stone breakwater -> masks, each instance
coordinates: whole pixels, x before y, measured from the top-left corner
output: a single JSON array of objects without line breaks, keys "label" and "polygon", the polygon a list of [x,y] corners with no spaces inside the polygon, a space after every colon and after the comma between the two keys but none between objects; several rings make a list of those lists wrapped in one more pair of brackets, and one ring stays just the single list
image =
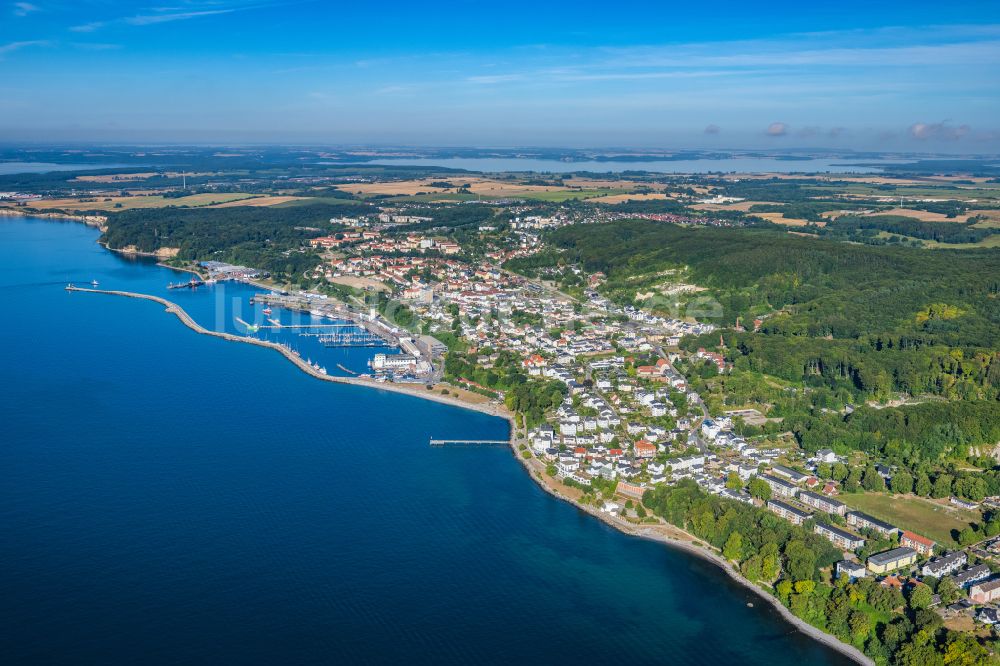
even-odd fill
[{"label": "stone breakwater", "polygon": [[322,381],[360,386],[409,395],[419,398],[472,410],[506,419],[511,422],[513,431],[513,417],[506,409],[498,405],[467,402],[451,395],[444,395],[413,386],[379,382],[357,377],[345,377],[326,374],[315,369],[286,347],[280,344],[260,339],[207,329],[194,320],[181,306],[164,298],[152,295],[126,291],[108,290],[68,286],[65,290],[72,292],[110,295],[152,301],[163,305],[168,313],[174,314],[182,323],[198,333],[231,341],[273,349],[281,354],[303,372]]}]

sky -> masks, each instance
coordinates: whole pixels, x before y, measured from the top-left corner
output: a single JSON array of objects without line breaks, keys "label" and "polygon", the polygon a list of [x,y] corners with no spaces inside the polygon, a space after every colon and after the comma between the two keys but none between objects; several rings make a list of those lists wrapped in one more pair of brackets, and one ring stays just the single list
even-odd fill
[{"label": "sky", "polygon": [[588,2],[505,1],[369,2],[234,0],[167,0],[134,3],[105,0],[0,0],[0,142],[288,143],[342,145],[620,147],[682,149],[793,149],[814,148],[1000,155],[1000,3],[996,0],[940,2],[878,0],[808,3],[773,0],[766,2]]}]

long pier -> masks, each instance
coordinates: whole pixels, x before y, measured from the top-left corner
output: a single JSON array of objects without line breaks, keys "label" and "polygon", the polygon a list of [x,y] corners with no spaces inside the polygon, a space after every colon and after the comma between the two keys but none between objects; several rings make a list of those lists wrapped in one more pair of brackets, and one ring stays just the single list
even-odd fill
[{"label": "long pier", "polygon": [[359,326],[353,323],[341,323],[319,324],[279,324],[263,325],[259,325],[258,329],[300,329],[323,328],[358,328]]},{"label": "long pier", "polygon": [[474,404],[465,402],[427,390],[420,390],[410,385],[398,385],[387,382],[379,382],[359,377],[348,377],[324,374],[307,363],[284,345],[256,338],[209,330],[200,325],[180,306],[166,299],[152,295],[133,292],[85,288],[68,285],[64,290],[71,292],[111,295],[156,302],[165,307],[167,312],[173,314],[186,326],[198,333],[230,341],[253,345],[272,349],[280,353],[301,371],[319,380],[336,383],[360,386],[409,395],[415,397],[484,413],[506,419],[511,425],[512,433],[514,428],[514,417],[503,408],[485,404]]},{"label": "long pier", "polygon": [[254,296],[254,301],[287,309],[309,313],[314,316],[319,315],[351,323],[323,324],[303,324],[299,328],[348,327],[355,326],[359,328],[363,328],[385,340],[389,346],[400,346],[400,334],[392,330],[386,325],[360,313],[347,308],[328,304],[317,305],[304,298],[261,293]]},{"label": "long pier", "polygon": [[507,446],[510,444],[509,440],[452,440],[430,439],[430,446],[434,447],[455,446]]}]

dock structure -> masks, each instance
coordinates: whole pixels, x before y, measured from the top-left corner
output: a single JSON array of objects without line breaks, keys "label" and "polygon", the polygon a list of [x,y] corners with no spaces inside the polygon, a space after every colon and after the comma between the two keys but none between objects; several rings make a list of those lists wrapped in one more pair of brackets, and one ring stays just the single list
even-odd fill
[{"label": "dock structure", "polygon": [[317,336],[318,341],[325,347],[340,347],[344,348],[353,347],[386,347],[390,345],[382,338],[367,331],[355,332],[350,331],[342,332],[338,331],[329,334],[325,334]]},{"label": "dock structure", "polygon": [[445,440],[432,438],[429,445],[433,447],[456,446],[508,446],[510,442],[507,440]]},{"label": "dock structure", "polygon": [[[339,323],[317,324],[289,324],[274,323],[270,324],[265,324],[257,325],[257,329],[317,329],[340,328],[357,328],[357,325],[353,323]],[[248,323],[239,318],[235,318],[237,322],[246,325]],[[273,323],[275,320],[268,319]]]},{"label": "dock structure", "polygon": [[[384,340],[387,346],[400,346],[400,331],[370,315],[366,315],[344,306],[330,303],[319,304],[307,298],[273,294],[258,294],[253,297],[255,302],[307,313],[311,315],[331,318],[339,321],[333,324],[302,324],[296,328],[348,328],[353,327],[362,328]],[[294,327],[282,325],[282,329]],[[259,328],[268,328],[266,325]]]},{"label": "dock structure", "polygon": [[429,391],[421,390],[410,384],[394,384],[390,382],[378,382],[367,377],[330,375],[308,364],[286,345],[260,339],[250,336],[242,336],[224,332],[209,330],[200,325],[179,305],[161,297],[142,293],[113,290],[79,287],[69,284],[64,288],[68,292],[109,295],[149,301],[157,303],[164,307],[166,312],[174,315],[186,326],[196,333],[233,342],[237,342],[271,349],[281,354],[301,371],[321,381],[372,388],[376,390],[404,394],[423,399],[459,407],[506,419],[513,429],[514,420],[513,416],[501,408],[490,404],[478,404],[464,403],[455,399],[451,396],[445,396]]}]

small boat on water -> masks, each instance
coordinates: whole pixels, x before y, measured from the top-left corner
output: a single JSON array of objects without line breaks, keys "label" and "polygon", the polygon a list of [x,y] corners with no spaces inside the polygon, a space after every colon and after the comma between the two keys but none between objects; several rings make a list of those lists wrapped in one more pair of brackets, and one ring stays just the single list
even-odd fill
[{"label": "small boat on water", "polygon": [[95,279],[91,281],[91,285],[94,287],[95,287],[99,286],[99,282]]},{"label": "small boat on water", "polygon": [[168,289],[182,289],[186,288],[190,289],[194,289],[205,284],[202,280],[193,278],[185,283],[178,283],[176,284],[172,283],[168,284]]},{"label": "small boat on water", "polygon": [[267,307],[262,310],[263,314],[268,315],[272,314],[272,309],[269,307]]}]

